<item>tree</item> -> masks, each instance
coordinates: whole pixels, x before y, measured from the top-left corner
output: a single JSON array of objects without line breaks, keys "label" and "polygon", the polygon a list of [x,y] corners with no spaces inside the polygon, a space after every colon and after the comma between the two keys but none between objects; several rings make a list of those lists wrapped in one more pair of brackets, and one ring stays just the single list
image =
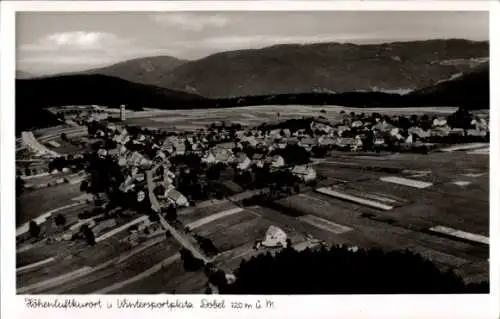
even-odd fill
[{"label": "tree", "polygon": [[209,284],[207,284],[205,288],[204,294],[212,294],[212,290]]},{"label": "tree", "polygon": [[66,132],[65,134],[64,132],[60,134],[60,136],[61,140],[66,141],[67,141],[67,137]]},{"label": "tree", "polygon": [[184,248],[180,250],[181,259],[183,260],[184,269],[187,271],[195,271],[199,270],[204,266],[204,262],[201,260],[194,257],[191,251]]},{"label": "tree", "polygon": [[352,251],[346,247],[335,247],[327,248],[323,246],[317,250],[306,249],[300,252],[290,249],[286,249],[274,255],[269,254],[262,254],[242,262],[236,272],[236,279],[235,283],[218,290],[223,294],[432,294],[455,293],[488,293],[490,285],[486,282],[479,285],[466,285],[460,277],[452,272],[442,272],[430,261],[409,251],[397,251],[385,252],[379,249],[373,249]]},{"label": "tree", "polygon": [[88,186],[88,181],[82,181],[82,182],[80,186],[80,190],[81,192],[85,192],[87,191],[89,187]]},{"label": "tree", "polygon": [[176,220],[178,216],[177,215],[177,210],[175,206],[173,205],[169,205],[167,209],[166,215],[166,219],[169,221],[174,221]]},{"label": "tree", "polygon": [[95,235],[92,230],[87,226],[89,225],[83,225],[82,228],[83,233],[85,238],[88,245],[93,246],[96,244]]},{"label": "tree", "polygon": [[55,221],[54,219],[56,225],[59,226],[64,226],[66,223],[66,219],[64,215],[60,214],[59,214],[55,217]]},{"label": "tree", "polygon": [[24,192],[25,186],[25,182],[22,178],[18,177],[16,179],[16,197],[18,197]]},{"label": "tree", "polygon": [[36,222],[37,221],[32,220],[29,224],[29,232],[32,238],[38,238],[41,232],[41,228],[40,227]]}]

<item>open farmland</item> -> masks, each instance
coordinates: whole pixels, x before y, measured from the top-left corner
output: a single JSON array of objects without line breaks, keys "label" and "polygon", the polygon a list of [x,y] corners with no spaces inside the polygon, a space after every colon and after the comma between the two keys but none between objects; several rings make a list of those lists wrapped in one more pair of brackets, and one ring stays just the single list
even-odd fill
[{"label": "open farmland", "polygon": [[[434,107],[412,108],[353,108],[337,106],[318,106],[296,105],[263,105],[261,106],[253,106],[229,108],[209,109],[177,110],[163,110],[147,109],[146,111],[132,112],[127,112],[127,119],[125,123],[129,125],[134,125],[152,128],[171,128],[175,127],[180,130],[194,130],[198,128],[203,128],[214,122],[231,122],[249,126],[258,125],[264,122],[314,116],[322,116],[331,121],[339,121],[340,111],[362,113],[371,113],[376,112],[391,115],[408,115],[415,114],[419,115],[426,114],[431,115],[435,114],[442,115],[449,115],[457,110],[453,107]],[[320,113],[324,109],[327,113]]]},{"label": "open farmland", "polygon": [[196,207],[184,209],[179,211],[178,214],[179,220],[183,222],[185,225],[210,216],[218,213],[232,209],[237,208],[235,204],[226,200],[224,200],[211,205],[207,205],[202,207]]},{"label": "open farmland", "polygon": [[91,248],[86,247],[61,260],[61,264],[49,264],[45,270],[38,270],[38,274],[47,276],[30,276],[30,273],[25,274],[23,283],[19,289],[24,289],[28,291],[51,293],[69,293],[73,294],[92,293],[134,277],[140,274],[164,259],[176,254],[179,248],[176,242],[161,237],[147,241],[131,249],[114,241],[99,244]]},{"label": "open farmland", "polygon": [[16,211],[16,225],[18,226],[48,211],[67,205],[74,203],[73,199],[81,194],[79,184],[62,184],[56,186],[45,188],[27,191],[22,194],[19,200],[19,204]]},{"label": "open farmland", "polygon": [[64,287],[58,287],[58,293],[77,294],[93,293],[121,281],[137,275],[174,254],[178,252],[178,245],[172,241],[163,241],[135,254],[120,262],[111,264],[109,266],[101,268],[101,264],[93,267],[97,270],[87,276],[73,281]]},{"label": "open farmland", "polygon": [[[462,151],[447,153],[437,152],[424,156],[398,154],[387,156],[368,158],[347,155],[325,160],[316,164],[319,174],[326,177],[340,192],[382,203],[391,203],[392,209],[382,210],[368,207],[361,203],[356,203],[311,191],[285,198],[278,201],[281,213],[290,214],[289,218],[298,219],[323,230],[310,234],[331,244],[348,244],[366,248],[371,247],[379,247],[385,249],[409,249],[431,259],[444,268],[451,267],[459,272],[468,265],[484,262],[488,257],[488,246],[430,232],[429,228],[439,226],[448,227],[464,232],[487,236],[489,232],[489,189],[488,156],[467,153]],[[382,179],[389,176],[396,176],[424,182],[433,183],[429,187],[421,189],[389,182]],[[487,267],[479,266],[465,276],[467,281],[487,275]],[[348,226],[353,230],[334,234],[330,233]],[[333,230],[326,231],[330,222],[335,223]],[[318,218],[324,219],[329,222],[318,223]],[[457,181],[468,181],[464,184],[454,183]],[[334,183],[342,179],[344,183]]]},{"label": "open farmland", "polygon": [[194,293],[199,294],[204,292],[204,289],[207,282],[207,278],[203,271],[199,271],[189,272],[184,269],[183,262],[179,259],[169,264],[164,266],[157,272],[152,275],[120,288],[112,292],[114,294],[159,294],[163,293],[168,294],[192,294]]}]

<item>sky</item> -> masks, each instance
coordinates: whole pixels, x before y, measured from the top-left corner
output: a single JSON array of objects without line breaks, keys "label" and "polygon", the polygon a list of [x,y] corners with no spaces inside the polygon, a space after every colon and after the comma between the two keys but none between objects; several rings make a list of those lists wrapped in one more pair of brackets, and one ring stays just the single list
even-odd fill
[{"label": "sky", "polygon": [[16,18],[16,33],[17,69],[36,75],[76,71],[109,65],[133,58],[164,55],[191,60],[198,59],[217,52],[240,49],[259,48],[284,43],[347,42],[360,44],[444,38],[461,38],[475,40],[489,40],[488,12],[416,11],[395,11],[265,12],[234,12],[223,11],[219,12],[80,12],[19,12]]}]

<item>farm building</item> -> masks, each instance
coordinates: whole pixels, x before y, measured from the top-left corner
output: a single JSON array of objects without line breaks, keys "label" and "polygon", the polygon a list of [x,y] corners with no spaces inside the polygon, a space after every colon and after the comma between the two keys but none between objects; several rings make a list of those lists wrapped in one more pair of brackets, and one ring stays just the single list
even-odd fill
[{"label": "farm building", "polygon": [[287,245],[287,234],[280,228],[276,226],[272,225],[268,228],[268,229],[265,236],[265,240],[261,242],[262,246],[271,248],[276,247],[286,247]]},{"label": "farm building", "polygon": [[292,173],[299,178],[305,182],[307,182],[312,181],[316,179],[317,175],[316,171],[311,166],[305,165],[298,165],[300,166],[296,166],[292,169]]}]

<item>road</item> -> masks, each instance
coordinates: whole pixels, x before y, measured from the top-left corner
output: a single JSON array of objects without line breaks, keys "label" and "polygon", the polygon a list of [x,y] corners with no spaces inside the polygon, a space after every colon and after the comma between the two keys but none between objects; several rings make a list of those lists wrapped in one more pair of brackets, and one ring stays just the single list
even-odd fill
[{"label": "road", "polygon": [[[206,257],[186,238],[167,222],[161,214],[158,214],[159,216],[161,225],[163,226],[165,230],[169,231],[172,236],[185,248],[191,251],[193,255],[197,258],[202,260],[207,263],[211,261]],[[157,199],[154,193],[153,176],[153,172],[162,164],[158,164],[151,169],[152,170],[147,171],[146,176],[148,188],[149,198],[152,205],[152,209],[157,212],[160,213],[161,209]]]}]

